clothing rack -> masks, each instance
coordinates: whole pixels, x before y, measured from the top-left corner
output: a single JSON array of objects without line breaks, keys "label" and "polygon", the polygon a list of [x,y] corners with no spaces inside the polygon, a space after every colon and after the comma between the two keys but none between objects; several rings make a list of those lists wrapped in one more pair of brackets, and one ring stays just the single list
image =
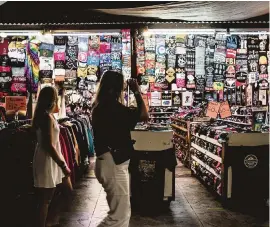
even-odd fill
[{"label": "clothing rack", "polygon": [[63,117],[65,118],[61,118],[57,119],[58,123],[60,124],[65,122],[71,119],[68,117]]},{"label": "clothing rack", "polygon": [[14,129],[20,127],[24,125],[28,125],[32,123],[32,119],[28,119],[24,120],[20,120],[14,121],[7,123],[7,127],[10,128]]},{"label": "clothing rack", "polygon": [[4,107],[0,106],[0,120],[5,122],[6,120],[6,111]]}]

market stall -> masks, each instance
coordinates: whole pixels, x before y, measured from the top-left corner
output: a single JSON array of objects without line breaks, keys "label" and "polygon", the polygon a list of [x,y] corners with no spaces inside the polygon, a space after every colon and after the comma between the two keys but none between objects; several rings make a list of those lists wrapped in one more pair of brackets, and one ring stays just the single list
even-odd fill
[{"label": "market stall", "polygon": [[[61,120],[67,116],[74,117],[81,114],[90,113],[90,105],[101,75],[105,70],[115,70],[124,74],[125,80],[131,77],[137,78],[140,85],[144,100],[149,110],[150,118],[149,122],[139,124],[134,135],[136,142],[135,149],[139,156],[132,161],[146,160],[143,169],[149,169],[160,157],[154,155],[157,151],[168,154],[175,162],[175,154],[199,178],[222,198],[240,198],[240,193],[233,187],[238,183],[230,183],[238,178],[238,170],[234,171],[234,155],[230,156],[230,150],[238,150],[238,146],[230,145],[235,135],[244,133],[248,137],[252,131],[258,132],[257,136],[264,139],[263,144],[253,143],[253,150],[259,150],[261,145],[267,145],[264,132],[269,132],[267,125],[269,94],[269,35],[265,30],[191,29],[149,29],[142,30],[126,29],[95,31],[53,31],[43,33],[39,31],[1,31],[0,47],[0,86],[1,106],[6,107],[1,115],[10,121],[5,115],[13,111],[17,119],[31,118],[36,95],[42,86],[58,86],[66,89],[66,102],[63,106],[64,111],[57,117]],[[169,168],[164,160],[157,179],[160,191],[157,196],[159,201],[170,201],[174,199],[174,170],[176,163],[172,161]],[[193,133],[193,129],[204,121],[209,122],[205,130],[216,131],[215,125],[225,131],[232,131],[233,135],[228,134],[222,143],[212,136]],[[133,93],[126,89],[125,102],[128,106],[136,105]],[[148,197],[151,190],[142,188],[141,195]],[[158,147],[150,149],[152,145],[163,141],[168,141]],[[4,122],[0,128],[6,128],[8,123]],[[266,165],[258,166],[266,172]],[[210,153],[205,151],[205,146],[210,149]],[[255,182],[252,177],[246,181]],[[136,187],[141,184],[138,178]],[[258,190],[259,195],[266,194]],[[206,115],[210,118],[202,120]],[[207,143],[203,147],[199,143]],[[222,108],[217,103],[226,107]],[[251,110],[255,106],[259,108]],[[255,175],[260,173],[255,171]]]},{"label": "market stall", "polygon": [[[193,175],[195,176],[221,199],[224,205],[232,204],[236,205],[239,200],[243,206],[249,205],[242,199],[250,194],[254,194],[254,201],[265,205],[268,198],[268,163],[269,129],[268,125],[269,85],[269,34],[265,31],[256,30],[252,31],[237,30],[191,29],[149,29],[138,33],[136,38],[137,70],[140,80],[142,90],[147,100],[152,118],[153,109],[176,108],[174,112],[169,113],[161,110],[155,122],[150,118],[150,128],[155,126],[158,130],[162,130],[164,122],[170,123],[173,131],[173,142],[177,158],[187,167],[191,169]],[[195,128],[201,128],[198,133]],[[257,184],[261,187],[253,187]]]},{"label": "market stall", "polygon": [[[3,193],[4,197],[5,214],[9,215],[14,212],[18,213],[27,206],[26,212],[19,219],[18,225],[26,222],[27,218],[32,217],[36,204],[34,192],[32,163],[36,144],[36,139],[31,129],[32,116],[39,91],[45,86],[55,86],[59,92],[59,103],[60,111],[55,116],[60,126],[60,135],[61,151],[71,172],[71,182],[73,186],[84,176],[90,166],[90,158],[95,156],[91,118],[91,105],[98,83],[103,72],[111,69],[122,73],[126,79],[131,77],[131,58],[130,29],[119,30],[89,31],[91,32],[61,31],[44,33],[43,31],[0,31],[0,38],[0,118],[0,137],[2,158],[6,160],[13,160],[12,169],[10,162],[5,162],[1,168],[2,172],[9,170],[2,179],[6,186]],[[14,175],[18,175],[18,180],[14,181]]]}]

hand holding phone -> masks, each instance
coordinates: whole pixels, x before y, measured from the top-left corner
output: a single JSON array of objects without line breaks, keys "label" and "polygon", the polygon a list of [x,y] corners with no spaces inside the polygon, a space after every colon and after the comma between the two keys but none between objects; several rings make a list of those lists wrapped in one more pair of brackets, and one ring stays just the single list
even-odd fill
[{"label": "hand holding phone", "polygon": [[130,90],[134,93],[137,91],[140,92],[140,88],[136,80],[137,79],[130,79],[127,81],[129,88],[130,86]]}]

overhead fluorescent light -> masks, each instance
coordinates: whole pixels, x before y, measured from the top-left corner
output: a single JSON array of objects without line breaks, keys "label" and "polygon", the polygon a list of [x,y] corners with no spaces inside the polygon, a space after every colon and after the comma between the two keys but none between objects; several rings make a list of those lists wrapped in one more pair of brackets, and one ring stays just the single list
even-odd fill
[{"label": "overhead fluorescent light", "polygon": [[121,33],[117,32],[112,32],[108,33],[104,32],[96,33],[87,32],[75,33],[59,33],[55,32],[57,33],[52,33],[53,36],[84,36],[99,35],[118,35]]},{"label": "overhead fluorescent light", "polygon": [[7,34],[2,32],[0,33],[0,37],[5,38],[7,37]]},{"label": "overhead fluorescent light", "polygon": [[120,31],[103,31],[105,32],[97,31],[81,31],[83,32],[77,31],[60,31],[48,31],[44,33],[44,31],[34,30],[36,31],[16,30],[0,30],[0,34],[3,36],[35,36],[40,35],[51,36],[81,36],[100,35],[117,35],[121,34]]},{"label": "overhead fluorescent light", "polygon": [[29,32],[13,31],[0,31],[0,37],[15,36],[33,36],[40,35],[43,33],[39,32]]},{"label": "overhead fluorescent light", "polygon": [[258,31],[248,32],[244,32],[238,31],[240,32],[232,32],[229,34],[234,35],[261,35],[265,34],[270,35],[270,32],[268,31]]},{"label": "overhead fluorescent light", "polygon": [[234,35],[242,35],[240,34],[247,35],[251,35],[270,34],[269,31],[263,31],[257,30],[259,31],[234,31],[231,29],[148,29],[143,32],[143,35],[146,36],[158,34],[169,34],[173,35],[173,34],[177,35],[178,34],[202,34],[200,35],[207,34],[212,35],[219,34],[223,34],[227,36]]},{"label": "overhead fluorescent light", "polygon": [[144,37],[145,36],[155,34],[176,34],[174,35],[181,34],[210,34],[214,35],[215,34],[215,30],[213,29],[148,29],[147,31],[143,32]]}]

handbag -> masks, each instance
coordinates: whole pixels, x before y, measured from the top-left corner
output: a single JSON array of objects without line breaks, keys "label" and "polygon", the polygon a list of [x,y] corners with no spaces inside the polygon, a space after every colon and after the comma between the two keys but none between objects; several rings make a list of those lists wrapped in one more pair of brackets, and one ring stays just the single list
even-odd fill
[{"label": "handbag", "polygon": [[73,190],[73,187],[70,176],[66,176],[68,177],[64,177],[62,180],[63,189],[64,189],[67,194],[71,194]]},{"label": "handbag", "polygon": [[132,144],[131,148],[113,148],[109,146],[107,146],[111,154],[116,165],[119,165],[127,161],[131,158],[132,153],[134,150],[133,146],[136,142],[135,140],[131,140]]},{"label": "handbag", "polygon": [[131,155],[131,151],[126,150],[128,149],[123,150],[125,149],[118,149],[112,148],[108,146],[108,148],[111,154],[116,165],[119,165],[125,162],[130,159]]}]

